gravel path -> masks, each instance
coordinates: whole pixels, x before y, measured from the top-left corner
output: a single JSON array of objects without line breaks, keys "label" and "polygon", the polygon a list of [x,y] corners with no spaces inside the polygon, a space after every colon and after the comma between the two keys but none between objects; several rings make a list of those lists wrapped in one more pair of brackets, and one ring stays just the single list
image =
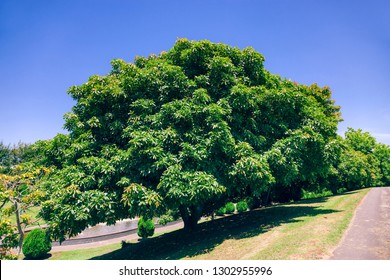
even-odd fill
[{"label": "gravel path", "polygon": [[330,259],[337,260],[390,260],[390,187],[380,187],[371,189],[358,208],[350,226],[339,246],[336,249]]}]

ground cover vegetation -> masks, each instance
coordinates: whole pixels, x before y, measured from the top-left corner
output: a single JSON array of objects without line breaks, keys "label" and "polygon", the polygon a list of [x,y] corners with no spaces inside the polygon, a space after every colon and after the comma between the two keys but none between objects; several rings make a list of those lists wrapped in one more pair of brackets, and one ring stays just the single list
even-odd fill
[{"label": "ground cover vegetation", "polygon": [[[117,60],[112,60],[112,71],[105,76],[93,76],[83,85],[71,87],[69,93],[77,103],[65,117],[65,127],[70,134],[59,134],[50,140],[35,142],[29,149],[34,152],[22,162],[30,162],[30,170],[47,170],[34,173],[33,179],[40,178],[35,190],[40,191],[40,215],[48,224],[51,238],[61,241],[79,233],[87,227],[102,222],[112,224],[121,219],[139,216],[146,221],[159,216],[168,221],[171,216],[181,216],[186,231],[193,231],[202,216],[227,211],[227,203],[246,200],[250,209],[276,202],[285,202],[372,186],[388,185],[390,181],[390,147],[377,142],[369,133],[349,128],[344,138],[337,135],[337,125],[341,120],[339,107],[335,105],[328,87],[302,85],[270,73],[263,67],[264,57],[252,48],[240,49],[207,41],[191,41],[180,38],[171,50],[147,57],[136,57],[133,63]],[[12,161],[12,148],[1,144],[1,174],[9,177],[18,164]],[[6,194],[9,178],[2,181],[2,202],[9,203],[11,195]]]}]

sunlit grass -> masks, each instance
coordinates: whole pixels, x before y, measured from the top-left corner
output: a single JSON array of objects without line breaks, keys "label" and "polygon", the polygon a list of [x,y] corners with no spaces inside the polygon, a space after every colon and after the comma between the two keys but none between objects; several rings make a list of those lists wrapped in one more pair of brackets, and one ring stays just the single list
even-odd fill
[{"label": "sunlit grass", "polygon": [[370,189],[363,189],[356,191],[336,196],[304,200],[297,202],[269,207],[200,223],[196,231],[189,233],[181,229],[167,233],[157,235],[145,241],[141,242],[134,240],[121,250],[121,244],[115,244],[97,248],[54,253],[51,259],[321,259],[329,255],[340,241],[348,226],[359,203]]}]

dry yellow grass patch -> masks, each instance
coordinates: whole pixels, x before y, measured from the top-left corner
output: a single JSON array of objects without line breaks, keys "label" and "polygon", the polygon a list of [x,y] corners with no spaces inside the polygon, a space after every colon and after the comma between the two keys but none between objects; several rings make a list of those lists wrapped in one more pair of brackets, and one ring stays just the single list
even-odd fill
[{"label": "dry yellow grass patch", "polygon": [[[340,241],[352,218],[356,208],[370,189],[361,190],[338,196],[302,201],[285,205],[274,206],[273,209],[268,209],[268,214],[270,221],[270,225],[274,224],[271,220],[284,220],[278,216],[287,213],[293,213],[291,217],[286,221],[274,226],[270,226],[268,230],[247,238],[228,238],[213,249],[206,253],[195,256],[193,259],[277,259],[302,259],[306,260],[315,259],[321,259],[329,255]],[[256,210],[263,211],[266,209]]]}]

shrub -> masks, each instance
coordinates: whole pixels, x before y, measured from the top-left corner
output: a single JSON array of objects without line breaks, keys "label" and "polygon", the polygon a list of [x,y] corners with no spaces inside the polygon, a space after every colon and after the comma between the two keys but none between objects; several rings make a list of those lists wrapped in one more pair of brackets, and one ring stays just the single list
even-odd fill
[{"label": "shrub", "polygon": [[168,210],[167,212],[159,217],[158,222],[159,225],[166,225],[168,223],[173,222],[179,219],[180,217],[180,212],[178,211]]},{"label": "shrub", "polygon": [[302,190],[302,194],[301,199],[309,199],[318,198],[322,197],[331,196],[333,195],[331,191],[323,189],[322,191],[313,192],[307,191],[303,189]]},{"label": "shrub", "polygon": [[28,233],[23,243],[22,250],[26,258],[35,259],[41,258],[43,257],[51,250],[52,244],[50,239],[44,230],[40,229],[35,229]]},{"label": "shrub", "polygon": [[346,188],[345,188],[339,188],[341,189],[337,189],[337,194],[341,194],[348,191],[347,190]]},{"label": "shrub", "polygon": [[248,210],[248,205],[246,201],[244,200],[240,201],[236,204],[236,206],[237,210],[239,213],[244,212]]},{"label": "shrub", "polygon": [[143,219],[145,218],[141,217],[138,222],[138,236],[144,238],[146,238],[153,235],[155,230],[155,226],[152,220],[150,219],[145,220]]},{"label": "shrub", "polygon": [[170,215],[167,214],[160,216],[158,220],[158,224],[161,225],[165,225],[171,222],[175,221],[173,217]]},{"label": "shrub", "polygon": [[222,215],[226,214],[226,208],[224,207],[219,208],[218,210],[216,210],[215,214],[218,216],[224,216]]},{"label": "shrub", "polygon": [[233,203],[232,202],[228,202],[225,206],[226,212],[227,214],[231,214],[234,213],[235,209],[235,207]]}]

